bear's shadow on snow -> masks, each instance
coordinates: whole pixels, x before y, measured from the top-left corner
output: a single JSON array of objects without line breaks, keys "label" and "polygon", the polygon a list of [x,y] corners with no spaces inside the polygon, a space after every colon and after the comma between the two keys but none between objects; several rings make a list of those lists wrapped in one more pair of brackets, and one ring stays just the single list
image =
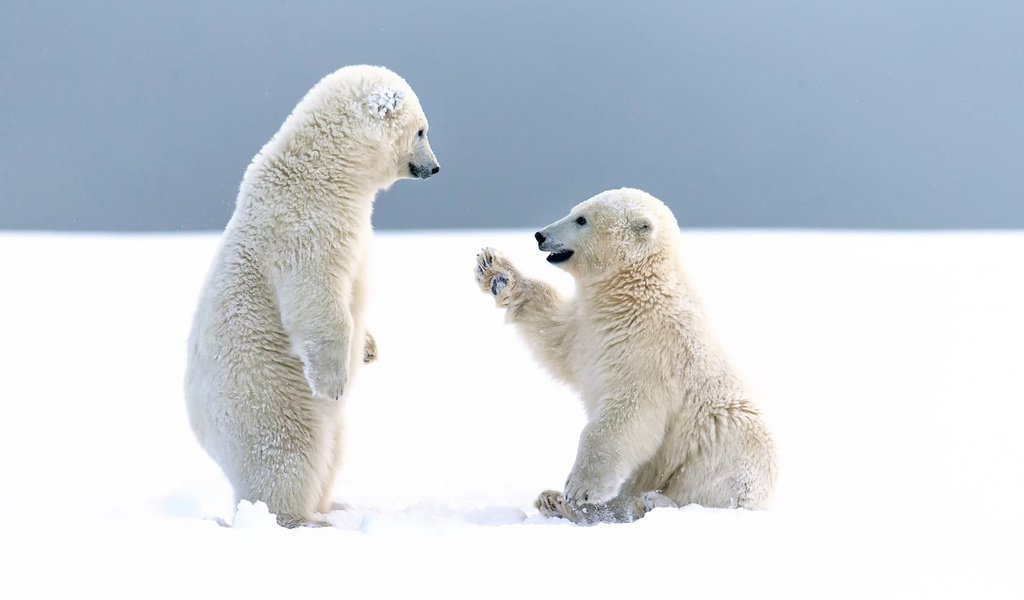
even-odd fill
[{"label": "bear's shadow on snow", "polygon": [[426,501],[399,508],[388,509],[368,507],[347,507],[321,515],[322,519],[326,521],[336,528],[361,531],[367,533],[393,528],[404,528],[441,529],[455,525],[496,526],[520,524],[528,521],[526,513],[518,507],[510,506],[453,505],[436,502]]},{"label": "bear's shadow on snow", "polygon": [[[482,526],[497,526],[527,523],[559,522],[536,514],[529,516],[520,507],[473,504],[457,505],[430,501],[424,501],[408,505],[391,507],[357,506],[336,503],[333,511],[319,515],[319,520],[326,522],[333,528],[367,533],[384,529],[401,528],[441,529],[459,525]],[[278,527],[275,517],[262,502],[251,503],[243,500],[235,507],[214,507],[204,500],[206,494],[177,490],[168,493],[159,499],[156,510],[164,516],[181,519],[212,521],[223,526],[248,529]]]}]

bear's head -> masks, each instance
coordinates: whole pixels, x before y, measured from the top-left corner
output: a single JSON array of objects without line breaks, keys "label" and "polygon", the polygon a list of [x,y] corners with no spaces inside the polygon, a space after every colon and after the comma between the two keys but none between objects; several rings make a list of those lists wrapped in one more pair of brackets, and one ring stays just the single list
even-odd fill
[{"label": "bear's head", "polygon": [[577,277],[591,277],[627,268],[653,256],[674,252],[677,246],[675,239],[679,234],[678,224],[670,209],[656,198],[640,190],[627,188],[603,192],[575,206],[568,215],[537,232],[535,237],[541,250],[549,253],[547,260]]},{"label": "bear's head", "polygon": [[382,147],[393,150],[390,160],[391,175],[394,179],[413,178],[425,179],[439,172],[440,167],[428,141],[428,122],[417,97],[406,81],[393,72],[383,69],[367,88],[366,101],[367,116],[371,124],[382,128]]},{"label": "bear's head", "polygon": [[294,127],[284,127],[294,132],[292,139],[305,148],[313,137],[323,141],[322,149],[333,154],[339,167],[355,172],[370,185],[383,189],[399,179],[410,178],[425,179],[438,172],[440,167],[428,141],[428,123],[417,96],[403,78],[387,68],[367,65],[355,65],[341,68],[325,77],[311,89],[293,112]]}]

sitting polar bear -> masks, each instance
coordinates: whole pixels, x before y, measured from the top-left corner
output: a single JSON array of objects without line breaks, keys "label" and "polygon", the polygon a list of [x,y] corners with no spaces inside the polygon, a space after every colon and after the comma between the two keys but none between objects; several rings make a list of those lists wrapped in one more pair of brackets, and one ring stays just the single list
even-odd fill
[{"label": "sitting polar bear", "polygon": [[403,178],[427,178],[440,169],[427,140],[427,121],[415,93],[401,77],[382,67],[350,66],[326,76],[307,93],[275,135],[254,158],[244,175],[235,207],[202,291],[189,339],[185,394],[191,425],[201,445],[221,467],[234,488],[236,500],[264,501],[281,525],[292,527],[313,522],[314,513],[332,510],[332,486],[342,453],[342,402],[358,364],[374,360],[377,348],[364,323],[365,280],[372,206],[376,192]]},{"label": "sitting polar bear", "polygon": [[568,271],[575,279],[578,294],[571,300],[562,299],[550,285],[523,277],[510,261],[492,249],[485,249],[477,256],[477,281],[506,311],[507,320],[517,325],[539,360],[557,377],[579,392],[589,420],[580,437],[577,457],[562,493],[547,490],[535,502],[542,514],[567,518],[577,523],[632,521],[655,507],[695,503],[710,507],[762,508],[773,487],[776,471],[774,445],[758,411],[708,333],[700,304],[684,272],[678,255],[680,231],[668,206],[641,190],[621,189],[602,193],[574,207],[569,215],[534,234],[541,250],[550,253],[546,260]]}]

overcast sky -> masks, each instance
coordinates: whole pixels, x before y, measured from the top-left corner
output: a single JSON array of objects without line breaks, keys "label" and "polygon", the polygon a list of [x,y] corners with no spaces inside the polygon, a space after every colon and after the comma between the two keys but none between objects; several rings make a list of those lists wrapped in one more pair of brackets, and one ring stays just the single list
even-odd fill
[{"label": "overcast sky", "polygon": [[404,75],[422,99],[442,173],[426,182],[402,181],[378,197],[374,218],[377,228],[536,227],[554,220],[576,203],[608,187],[642,187],[671,204],[683,227],[1024,228],[1024,2],[1009,0],[978,2],[873,0],[853,2],[768,1],[302,2],[259,0],[243,2],[64,2],[0,0],[0,229],[157,230],[222,229],[230,215],[244,168],[307,90],[322,76],[345,64],[380,63]]}]

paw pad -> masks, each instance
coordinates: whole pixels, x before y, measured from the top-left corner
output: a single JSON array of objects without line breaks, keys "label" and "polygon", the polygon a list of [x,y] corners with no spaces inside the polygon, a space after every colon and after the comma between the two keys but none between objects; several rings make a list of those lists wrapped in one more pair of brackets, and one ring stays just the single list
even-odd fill
[{"label": "paw pad", "polygon": [[492,295],[496,297],[507,287],[508,281],[505,276],[497,276],[492,279],[490,289]]}]

